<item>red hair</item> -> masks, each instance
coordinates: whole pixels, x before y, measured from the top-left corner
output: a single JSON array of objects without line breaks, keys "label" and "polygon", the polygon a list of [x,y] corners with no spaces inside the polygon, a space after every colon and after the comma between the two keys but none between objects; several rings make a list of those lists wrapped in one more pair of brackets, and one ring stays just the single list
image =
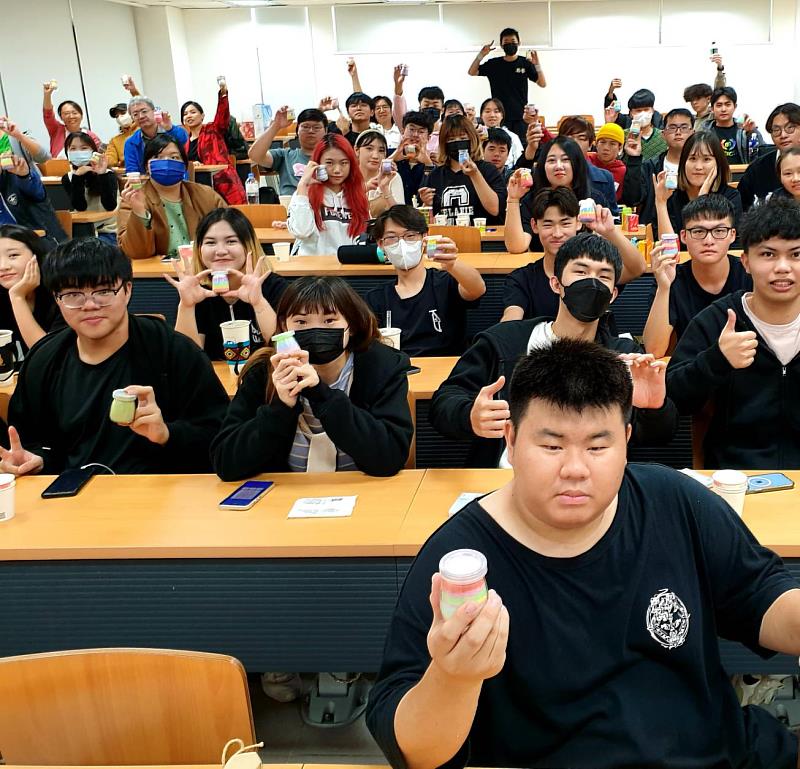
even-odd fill
[{"label": "red hair", "polygon": [[[329,149],[338,149],[343,152],[350,162],[350,172],[343,184],[343,193],[351,214],[351,220],[347,230],[351,238],[363,233],[369,220],[369,210],[364,181],[355,152],[349,142],[342,135],[329,133],[316,144],[311,159],[318,164],[323,153]],[[308,196],[310,205],[314,213],[316,226],[320,230],[324,229],[321,217],[321,211],[326,183],[309,185]]]}]

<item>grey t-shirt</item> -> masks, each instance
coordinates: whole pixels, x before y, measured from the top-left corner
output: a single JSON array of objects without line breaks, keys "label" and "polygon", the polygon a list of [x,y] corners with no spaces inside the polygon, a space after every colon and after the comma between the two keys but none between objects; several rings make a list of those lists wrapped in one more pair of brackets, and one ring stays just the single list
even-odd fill
[{"label": "grey t-shirt", "polygon": [[305,165],[310,161],[310,156],[298,148],[292,149],[281,149],[269,149],[273,162],[272,168],[279,174],[280,190],[280,195],[291,195],[296,191],[299,180],[302,175]]}]

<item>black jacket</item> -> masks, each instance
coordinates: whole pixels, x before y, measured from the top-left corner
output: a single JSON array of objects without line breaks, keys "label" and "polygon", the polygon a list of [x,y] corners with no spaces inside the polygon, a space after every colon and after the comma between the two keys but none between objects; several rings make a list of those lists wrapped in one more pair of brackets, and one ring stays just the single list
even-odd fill
[{"label": "black jacket", "polygon": [[682,414],[698,414],[708,401],[712,401],[714,411],[704,442],[704,465],[710,468],[759,469],[800,469],[800,355],[783,367],[759,334],[755,361],[745,369],[734,369],[720,350],[718,340],[727,319],[727,309],[733,308],[737,315],[736,331],[756,331],[742,307],[742,290],[716,300],[693,319],[679,341],[667,370],[668,394]]},{"label": "black jacket", "polygon": [[[373,342],[365,352],[355,352],[353,378],[350,393],[334,389],[322,382],[303,393],[311,403],[314,414],[321,422],[328,436],[336,446],[351,457],[359,470],[369,475],[390,477],[403,468],[407,460],[414,430],[407,399],[409,359],[406,355],[379,342]],[[211,452],[214,469],[223,480],[238,480],[266,472],[284,472],[289,470],[288,458],[296,432],[301,405],[289,409],[276,395],[267,403],[266,394],[270,370],[265,357],[248,369],[231,404],[221,430],[212,443]]]},{"label": "black jacket", "polygon": [[[472,445],[467,459],[467,467],[497,467],[503,448],[503,440],[476,437],[471,426],[470,413],[475,399],[481,389],[504,375],[506,379],[505,387],[498,393],[497,398],[508,400],[510,382],[516,364],[525,353],[533,329],[540,323],[553,320],[545,316],[532,319],[499,323],[478,334],[472,345],[459,360],[447,380],[440,385],[431,402],[430,421],[436,430],[451,439],[471,441]],[[633,431],[631,442],[636,445],[662,445],[669,442],[677,429],[677,411],[668,399],[661,409],[634,410]],[[630,338],[612,336],[604,319],[598,326],[596,342],[620,353],[643,352],[642,347]]]},{"label": "black jacket", "polygon": [[101,174],[91,172],[84,175],[71,174],[67,173],[62,176],[62,185],[69,197],[72,209],[76,211],[86,211],[88,207],[87,193],[99,195],[101,203],[106,211],[113,212],[117,206],[118,184],[115,172],[111,171]]},{"label": "black jacket", "polygon": [[[144,463],[150,464],[153,473],[206,472],[210,469],[209,446],[224,417],[229,400],[206,355],[189,339],[158,319],[129,315],[129,350],[134,384],[153,387],[156,401],[171,435],[163,447],[142,438],[141,451],[146,456],[138,457],[137,468]],[[19,430],[23,447],[44,457],[44,473],[59,473],[64,470],[71,436],[62,434],[57,429],[57,420],[52,410],[52,384],[65,359],[67,351],[77,343],[76,333],[68,327],[44,337],[30,349],[21,369],[18,382],[9,407],[9,422]],[[84,461],[105,463],[103,456],[91,456]],[[126,472],[126,467],[118,465],[113,468],[116,472]]]},{"label": "black jacket", "polygon": [[[8,172],[1,172],[0,177],[0,192],[17,223],[30,229],[40,229],[45,231],[45,238],[51,248],[69,239],[60,224],[51,203],[46,195],[42,200],[34,199],[20,190],[16,177]],[[30,173],[39,173],[34,170]]]},{"label": "black jacket", "polygon": [[643,161],[641,156],[625,156],[626,171],[623,189],[623,204],[631,206],[638,206],[640,223],[651,222],[656,218],[654,192],[652,177],[664,170],[665,152],[657,156]]},{"label": "black jacket", "polygon": [[750,164],[740,180],[738,190],[744,212],[750,209],[757,198],[763,201],[770,193],[781,187],[776,168],[777,157],[776,148],[769,152],[765,146],[761,151],[766,153],[758,157],[754,162]]}]

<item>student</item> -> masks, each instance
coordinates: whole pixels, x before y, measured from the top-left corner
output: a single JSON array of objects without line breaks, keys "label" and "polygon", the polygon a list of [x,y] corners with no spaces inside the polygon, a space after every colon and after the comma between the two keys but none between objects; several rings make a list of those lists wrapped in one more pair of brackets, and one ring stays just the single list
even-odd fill
[{"label": "student", "polygon": [[511,148],[507,165],[512,168],[521,156],[523,152],[522,144],[518,135],[507,127],[502,124],[505,122],[505,109],[503,103],[498,99],[493,98],[485,100],[481,105],[480,110],[480,117],[484,126],[488,129],[498,128],[506,132],[511,142]]},{"label": "student", "polygon": [[501,175],[505,183],[515,170],[508,164],[512,145],[512,140],[508,133],[502,128],[490,128],[488,131],[488,136],[483,145],[484,160],[494,166]]},{"label": "student", "polygon": [[716,66],[716,73],[713,88],[706,83],[699,83],[691,85],[685,88],[683,94],[684,101],[690,104],[695,113],[693,117],[693,127],[695,131],[708,130],[709,123],[713,123],[713,113],[711,107],[711,97],[714,90],[726,87],[726,77],[722,60],[720,54],[714,54],[709,58]]},{"label": "student", "polygon": [[493,49],[493,42],[483,46],[469,67],[468,75],[488,77],[492,97],[499,99],[505,106],[507,111],[506,120],[507,127],[524,140],[526,126],[523,121],[524,108],[528,101],[528,81],[532,81],[542,88],[546,87],[547,83],[536,51],[531,50],[528,58],[518,55],[520,39],[517,30],[505,27],[500,33],[500,45],[505,55],[480,63]]},{"label": "student", "polygon": [[398,147],[402,136],[400,129],[395,122],[392,116],[393,107],[391,99],[387,96],[378,95],[374,99],[374,111],[375,121],[380,128],[386,140],[389,151],[392,152]]},{"label": "student", "polygon": [[730,201],[735,211],[734,227],[737,227],[741,212],[741,202],[737,190],[729,186],[730,178],[730,168],[721,146],[712,133],[695,133],[685,142],[679,163],[678,174],[678,187],[675,191],[667,189],[665,183],[666,173],[662,172],[653,179],[656,220],[640,219],[641,224],[653,224],[654,235],[659,237],[666,233],[678,233],[683,229],[682,210],[687,203],[702,195],[706,195],[712,192],[720,194]]},{"label": "student", "polygon": [[[662,124],[662,115],[654,110],[655,96],[651,90],[645,88],[635,91],[629,99],[627,105],[629,110],[628,114],[614,112],[615,118],[611,115],[613,104],[617,99],[616,90],[622,87],[622,81],[616,78],[611,81],[609,89],[604,98],[604,109],[607,122],[613,120],[625,130],[629,129],[634,119],[639,120],[643,134],[648,125],[659,129]],[[651,152],[648,157],[659,153]],[[659,148],[659,152],[664,150]]]},{"label": "student", "polygon": [[230,111],[227,84],[219,85],[217,109],[212,123],[204,123],[204,111],[197,101],[186,101],[180,109],[181,121],[187,131],[188,139],[184,147],[189,162],[211,165],[227,165],[228,167],[214,173],[212,186],[229,205],[246,204],[247,200],[243,184],[237,172],[235,163],[231,163],[229,150],[224,140],[230,125]]},{"label": "student", "polygon": [[435,253],[431,257],[442,269],[426,268],[422,260],[428,227],[423,216],[411,206],[399,205],[391,208],[379,216],[373,225],[372,234],[388,260],[397,271],[397,283],[386,282],[366,293],[365,300],[375,314],[380,325],[386,326],[391,312],[391,326],[401,329],[400,347],[410,356],[446,356],[459,355],[464,351],[466,338],[466,310],[476,305],[487,289],[480,273],[473,267],[459,260],[457,246],[451,239],[442,237],[437,240]]},{"label": "student", "polygon": [[646,350],[658,358],[669,353],[695,316],[719,298],[740,290],[748,291],[752,289],[752,280],[738,258],[729,254],[728,250],[736,237],[734,225],[736,212],[729,200],[718,194],[701,195],[687,204],[682,211],[683,228],[679,234],[691,258],[680,265],[674,256],[664,256],[660,244],[653,249],[651,256],[655,280],[648,319],[644,330],[643,341]]},{"label": "student", "polygon": [[[744,210],[748,210],[758,200],[764,200],[782,184],[776,173],[776,159],[767,146],[759,153],[759,157],[749,165],[739,183],[738,189]],[[776,149],[781,152],[793,147],[800,147],[800,105],[793,103],[786,103],[777,106],[771,113],[766,122],[766,129],[770,133]]]},{"label": "student", "polygon": [[[91,136],[83,132],[78,132],[67,135],[64,146],[72,169],[62,176],[62,185],[70,199],[70,208],[76,211],[111,212],[116,211],[119,195],[119,188],[115,172],[109,168],[106,153],[100,154],[97,146]],[[109,240],[112,244],[116,244],[116,219],[110,215],[108,219],[96,222],[95,226],[98,236]]]},{"label": "student", "polygon": [[791,147],[778,153],[776,170],[782,186],[773,194],[778,197],[788,197],[792,199],[796,202],[800,203],[800,147]]},{"label": "student", "polygon": [[628,336],[618,337],[612,334],[607,324],[606,313],[615,296],[622,271],[622,261],[615,246],[594,234],[583,233],[571,238],[558,250],[550,285],[560,298],[555,321],[552,315],[497,324],[478,334],[472,345],[461,357],[446,381],[440,385],[431,402],[430,421],[435,429],[450,439],[471,442],[467,467],[497,467],[504,456],[503,425],[508,418],[507,387],[517,361],[533,348],[548,345],[560,338],[592,340],[605,347],[630,356],[635,386],[634,405],[641,408],[634,423],[634,441],[661,446],[670,440],[677,425],[677,415],[673,405],[665,399],[663,366],[653,366],[653,356],[641,355],[643,349]]},{"label": "student", "polygon": [[[53,294],[68,327],[41,340],[26,356],[9,408],[10,451],[0,450],[0,470],[17,475],[36,473],[55,474],[90,463],[99,463],[118,474],[143,473],[200,473],[209,471],[208,448],[222,421],[229,400],[207,357],[185,336],[175,333],[161,320],[128,314],[132,283],[131,263],[119,249],[99,239],[84,238],[64,244],[46,258],[43,273],[46,289]],[[129,426],[112,422],[109,416],[113,392],[120,388],[137,397],[134,420]]]},{"label": "student", "polygon": [[[610,172],[600,168],[587,161],[586,167],[593,198],[597,203],[611,209],[613,213],[617,213],[616,196],[616,190],[613,177]],[[579,146],[584,156],[588,159],[589,152],[595,140],[595,133],[592,124],[580,116],[570,116],[563,119],[559,126],[559,135],[573,139]]]},{"label": "student", "polygon": [[[419,111],[407,112],[402,118],[403,135],[399,145],[391,157],[403,182],[404,200],[411,203],[421,186],[426,186],[426,177],[434,170],[434,163],[427,149],[428,140],[433,127],[433,123],[429,115]],[[408,147],[413,147],[413,152],[409,151]]]},{"label": "student", "polygon": [[[275,332],[275,307],[289,283],[284,278],[272,272],[251,223],[240,210],[233,208],[217,208],[206,214],[197,226],[192,260],[176,261],[177,280],[167,275],[163,277],[178,290],[180,298],[175,329],[194,340],[212,360],[224,360],[224,347],[220,324],[232,320],[249,320],[251,351],[264,346]],[[225,271],[228,275],[230,290],[224,294],[216,294],[208,288],[211,272]]]},{"label": "student", "polygon": [[444,102],[443,113],[443,117],[447,117],[454,114],[465,116],[467,115],[464,105],[457,99],[449,99]]},{"label": "student", "polygon": [[128,111],[128,106],[124,103],[119,103],[110,108],[109,113],[110,117],[115,120],[119,127],[119,131],[109,141],[106,146],[106,155],[108,166],[112,168],[118,167],[125,168],[124,151],[125,142],[135,133],[137,127]]},{"label": "student", "polygon": [[[439,142],[439,123],[441,119],[444,107],[444,92],[437,86],[425,86],[418,92],[419,111],[427,116],[432,125],[427,145],[427,151],[432,156],[437,153]],[[393,115],[396,122],[402,122],[403,118],[407,111],[407,106],[403,91],[405,77],[399,64],[394,70],[395,94]]]},{"label": "student", "polygon": [[607,123],[600,128],[595,137],[596,152],[586,152],[587,159],[592,166],[610,173],[613,179],[615,191],[615,198],[617,202],[622,201],[627,167],[620,157],[625,141],[624,131],[615,123]]},{"label": "student", "polygon": [[187,159],[183,145],[176,143],[167,133],[156,137],[148,143],[143,159],[150,178],[138,189],[128,180],[121,194],[122,201],[117,218],[118,241],[123,251],[130,259],[147,258],[157,255],[176,256],[179,246],[194,241],[197,224],[212,209],[226,206],[225,201],[212,189],[206,185],[184,181]]},{"label": "student", "polygon": [[[555,269],[556,256],[562,245],[577,234],[581,227],[578,219],[579,201],[567,187],[542,189],[532,200],[529,221],[540,242],[544,254],[542,258],[514,270],[506,278],[503,291],[503,321],[518,320],[541,316],[555,316],[558,310],[558,296],[552,289],[551,284]],[[616,227],[609,209],[597,206],[597,221],[587,227],[613,244],[621,256],[623,263],[620,279],[620,285],[629,282],[642,274],[647,267],[641,253]],[[517,174],[508,183],[508,207],[505,229],[506,244],[511,253],[523,253],[527,250],[526,241],[530,242],[530,235],[524,231],[520,217],[520,196],[524,193]]]},{"label": "student", "polygon": [[[67,134],[82,131],[90,135],[98,147],[102,147],[102,140],[88,128],[83,129],[81,124],[84,116],[83,109],[76,101],[66,100],[60,103],[54,113],[52,101],[52,95],[56,88],[51,80],[43,85],[43,121],[50,137],[50,153],[53,158],[65,157],[64,148],[64,142]],[[61,122],[55,118],[56,111]]]},{"label": "student", "polygon": [[292,331],[301,352],[272,354],[265,350],[256,354],[246,367],[224,423],[211,448],[213,467],[223,480],[237,480],[265,472],[287,471],[302,472],[360,470],[368,475],[392,476],[405,466],[413,434],[413,425],[407,401],[407,355],[381,343],[376,321],[365,303],[343,279],[304,277],[291,282],[277,309],[277,332]]},{"label": "student", "polygon": [[[288,207],[288,230],[296,239],[293,252],[298,255],[336,254],[339,246],[353,243],[356,237],[364,232],[370,214],[363,180],[356,156],[350,144],[344,137],[334,134],[326,134],[316,147]],[[316,169],[322,165],[327,171],[327,181],[321,182],[316,178]]]},{"label": "student", "polygon": [[[138,126],[138,130],[124,143],[124,155],[126,172],[137,172],[141,174],[147,174],[147,161],[145,157],[149,144],[162,134],[176,143],[179,147],[185,147],[189,136],[181,125],[173,125],[170,114],[165,110],[160,111],[160,121],[156,119],[155,105],[147,96],[133,96],[128,105],[129,113]],[[188,172],[183,178],[188,179]]]},{"label": "student", "polygon": [[[491,164],[481,159],[480,141],[477,133],[465,116],[453,115],[443,120],[440,135],[440,146],[437,160],[439,164],[430,174],[428,186],[419,188],[419,196],[425,204],[433,206],[433,214],[445,213],[449,225],[454,225],[459,214],[485,218],[489,224],[501,223],[504,212],[506,193],[501,176]],[[460,151],[467,151],[469,156],[465,163],[458,162]]]},{"label": "student", "polygon": [[305,109],[297,116],[297,136],[300,147],[294,148],[270,148],[277,135],[291,124],[287,117],[288,106],[283,106],[276,111],[272,122],[264,133],[258,137],[249,150],[248,155],[252,162],[264,168],[277,171],[279,178],[280,195],[293,194],[317,144],[325,135],[328,123],[324,113],[317,109]]},{"label": "student", "polygon": [[47,147],[40,142],[27,131],[22,129],[14,120],[7,116],[0,114],[0,126],[4,125],[6,129],[0,128],[0,137],[7,135],[10,143],[12,153],[21,156],[31,165],[35,163],[43,163],[51,159],[51,155]]},{"label": "student", "polygon": [[698,414],[710,401],[714,412],[704,441],[705,467],[752,469],[800,469],[800,447],[796,397],[800,373],[800,207],[791,200],[775,198],[745,214],[741,223],[742,263],[753,280],[753,292],[739,291],[719,299],[693,319],[678,343],[670,362],[667,379],[669,392],[682,414]]},{"label": "student", "polygon": [[368,129],[360,134],[355,143],[355,150],[369,203],[370,218],[374,218],[392,206],[404,204],[403,183],[393,164],[391,173],[384,173],[383,164],[387,159],[388,149],[387,142],[384,134],[376,129]]},{"label": "student", "polygon": [[53,328],[62,326],[63,322],[52,295],[41,283],[41,272],[42,262],[48,250],[47,241],[28,229],[12,224],[0,225],[0,327],[11,331],[17,354],[18,362],[22,360],[29,349]]},{"label": "student", "polygon": [[372,126],[371,119],[374,113],[374,100],[365,93],[358,91],[349,95],[346,101],[347,117],[342,117],[337,121],[337,125],[348,142],[353,145],[360,134]]},{"label": "student", "polygon": [[[514,477],[505,486],[472,502],[438,528],[424,544],[405,579],[391,623],[377,683],[370,693],[366,723],[393,768],[416,769],[465,766],[618,767],[796,767],[798,738],[763,708],[740,705],[720,657],[718,634],[767,657],[773,651],[798,654],[799,585],[773,552],[761,546],[725,501],[674,470],[651,464],[625,464],[632,406],[638,395],[624,364],[612,352],[588,341],[563,340],[525,355],[514,372],[504,430]],[[445,554],[463,548],[477,549],[487,561],[488,599],[481,604],[467,600],[446,620],[439,605],[446,589],[438,565]]]},{"label": "student", "polygon": [[709,125],[709,130],[718,137],[728,162],[734,164],[746,164],[750,162],[750,141],[752,136],[756,137],[758,146],[765,144],[753,120],[745,115],[741,125],[735,121],[734,116],[737,105],[737,93],[732,87],[723,87],[715,90],[711,97],[711,105],[714,119]]}]

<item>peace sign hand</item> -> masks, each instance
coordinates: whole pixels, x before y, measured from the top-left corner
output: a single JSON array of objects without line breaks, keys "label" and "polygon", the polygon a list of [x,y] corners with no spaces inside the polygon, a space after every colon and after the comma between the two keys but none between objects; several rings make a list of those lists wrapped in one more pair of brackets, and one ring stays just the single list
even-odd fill
[{"label": "peace sign hand", "polygon": [[42,457],[26,450],[22,447],[18,432],[13,426],[9,426],[8,431],[10,449],[6,449],[0,446],[0,471],[18,476],[39,473],[43,468],[44,462]]}]

